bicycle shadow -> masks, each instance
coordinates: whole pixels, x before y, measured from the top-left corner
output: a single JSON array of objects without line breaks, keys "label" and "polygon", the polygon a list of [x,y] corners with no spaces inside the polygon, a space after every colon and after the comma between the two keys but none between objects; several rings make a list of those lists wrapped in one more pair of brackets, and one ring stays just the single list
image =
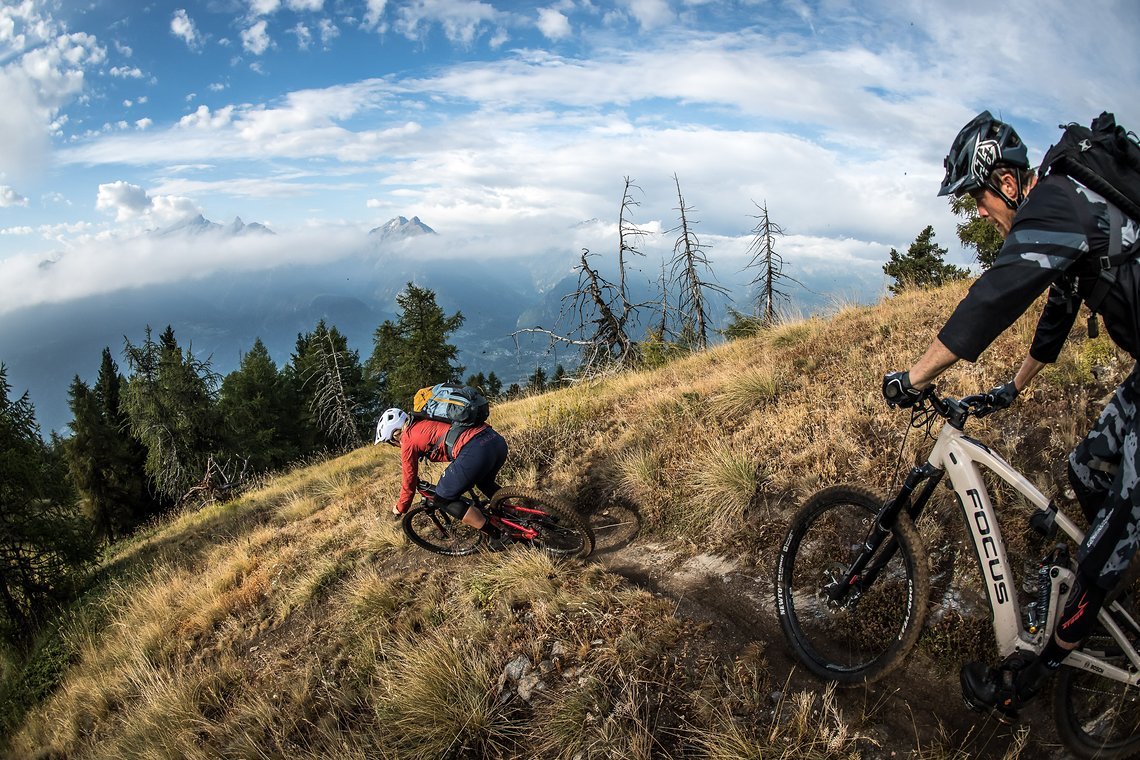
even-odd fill
[{"label": "bicycle shadow", "polygon": [[640,531],[641,525],[640,518],[634,510],[618,505],[607,505],[589,515],[589,524],[595,535],[596,543],[592,557],[597,557],[616,552],[632,543]]}]

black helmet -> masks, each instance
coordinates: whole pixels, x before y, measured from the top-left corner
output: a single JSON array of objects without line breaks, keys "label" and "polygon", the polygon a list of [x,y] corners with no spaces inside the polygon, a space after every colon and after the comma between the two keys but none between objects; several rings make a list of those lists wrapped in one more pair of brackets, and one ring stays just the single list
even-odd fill
[{"label": "black helmet", "polygon": [[946,173],[938,195],[960,195],[982,187],[989,187],[1014,207],[1013,203],[991,183],[990,176],[993,169],[1003,166],[1024,170],[1030,168],[1026,147],[1012,127],[995,119],[987,109],[974,118],[958,133],[944,162]]}]

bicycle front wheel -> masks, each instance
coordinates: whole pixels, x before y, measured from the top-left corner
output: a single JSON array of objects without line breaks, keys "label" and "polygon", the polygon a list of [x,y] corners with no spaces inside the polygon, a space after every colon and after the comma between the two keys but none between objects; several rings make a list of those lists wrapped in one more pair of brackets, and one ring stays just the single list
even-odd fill
[{"label": "bicycle front wheel", "polygon": [[[1119,758],[1140,757],[1140,691],[1137,687],[1109,679],[1095,673],[1071,667],[1061,667],[1054,689],[1054,715],[1059,735],[1067,747],[1079,758]],[[1081,649],[1123,667],[1128,668],[1128,662],[1119,646],[1099,627]]]},{"label": "bicycle front wheel", "polygon": [[536,534],[529,543],[556,557],[570,557],[585,558],[591,554],[595,545],[595,537],[590,527],[572,508],[548,495],[527,489],[509,487],[498,490],[489,505],[489,513],[498,517],[502,522],[502,529],[517,538],[526,535],[532,531]]},{"label": "bicycle front wheel", "polygon": [[866,577],[858,578],[841,596],[834,593],[861,551],[883,501],[865,489],[844,486],[825,489],[811,498],[793,519],[779,553],[776,577],[777,610],[785,637],[800,661],[816,676],[844,684],[867,683],[881,678],[899,666],[921,633],[929,592],[928,564],[910,517],[902,513],[867,567],[882,566],[875,577],[863,587]]},{"label": "bicycle front wheel", "polygon": [[477,551],[484,537],[483,533],[463,523],[443,510],[435,507],[418,506],[405,513],[402,522],[403,531],[411,541],[422,548],[435,553],[450,556],[463,556]]}]

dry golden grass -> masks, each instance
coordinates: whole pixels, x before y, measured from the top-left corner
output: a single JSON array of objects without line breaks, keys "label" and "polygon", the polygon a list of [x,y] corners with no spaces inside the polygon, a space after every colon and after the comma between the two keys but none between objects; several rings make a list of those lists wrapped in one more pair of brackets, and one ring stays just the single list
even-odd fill
[{"label": "dry golden grass", "polygon": [[[455,560],[431,557],[407,543],[388,511],[397,494],[399,462],[393,449],[368,446],[336,459],[312,462],[265,482],[236,501],[174,516],[111,548],[90,615],[77,615],[61,634],[71,652],[69,669],[56,692],[32,709],[11,739],[9,757],[439,757],[449,752],[484,757],[709,757],[847,757],[868,746],[827,695],[790,695],[772,716],[763,665],[712,700],[692,661],[719,657],[666,601],[629,588],[599,567],[554,562],[538,552],[513,552]],[[929,445],[878,397],[882,373],[906,366],[920,355],[968,286],[959,283],[936,291],[904,294],[874,306],[837,305],[831,318],[790,318],[753,336],[683,358],[654,371],[634,372],[494,406],[491,419],[513,449],[503,483],[550,489],[587,513],[617,502],[635,508],[644,531],[677,547],[770,552],[770,537],[804,496],[824,485],[853,481],[883,492],[902,458],[904,468]],[[1105,345],[1076,334],[1064,360],[1044,374],[1009,412],[989,418],[975,430],[1035,479],[1050,486],[1060,462],[1129,365]],[[978,393],[1008,379],[1019,364],[1035,325],[1030,315],[999,339],[978,365],[958,364],[940,383],[950,394]],[[498,695],[503,665],[520,655],[553,668],[546,691],[531,704]],[[940,541],[939,527],[923,525],[924,537]],[[928,745],[924,757],[953,756]],[[430,466],[422,474],[436,479],[443,468]]]}]

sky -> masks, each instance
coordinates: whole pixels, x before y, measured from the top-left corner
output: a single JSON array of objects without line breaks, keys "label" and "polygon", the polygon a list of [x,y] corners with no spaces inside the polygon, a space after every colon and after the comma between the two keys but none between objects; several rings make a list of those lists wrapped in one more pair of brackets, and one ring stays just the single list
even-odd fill
[{"label": "sky", "polygon": [[[712,261],[742,259],[762,204],[785,231],[779,252],[798,267],[879,272],[891,246],[903,250],[927,224],[957,263],[969,263],[954,237],[954,218],[937,194],[944,155],[958,129],[984,108],[1013,123],[1038,161],[1066,121],[1088,122],[1104,109],[1140,130],[1140,5],[1133,0],[961,2],[864,0],[561,0],[529,4],[487,0],[89,0],[3,0],[0,15],[0,319],[17,318],[20,308],[230,271],[252,272],[293,262],[335,263],[358,248],[369,230],[396,216],[417,216],[439,233],[426,255],[516,259],[583,245],[575,230],[591,218],[612,237],[626,177],[635,182],[633,220],[653,234],[649,245],[672,248],[680,192]],[[158,243],[152,233],[199,214],[218,222],[260,222],[278,234],[211,247]],[[615,245],[600,232],[592,246]]]}]

